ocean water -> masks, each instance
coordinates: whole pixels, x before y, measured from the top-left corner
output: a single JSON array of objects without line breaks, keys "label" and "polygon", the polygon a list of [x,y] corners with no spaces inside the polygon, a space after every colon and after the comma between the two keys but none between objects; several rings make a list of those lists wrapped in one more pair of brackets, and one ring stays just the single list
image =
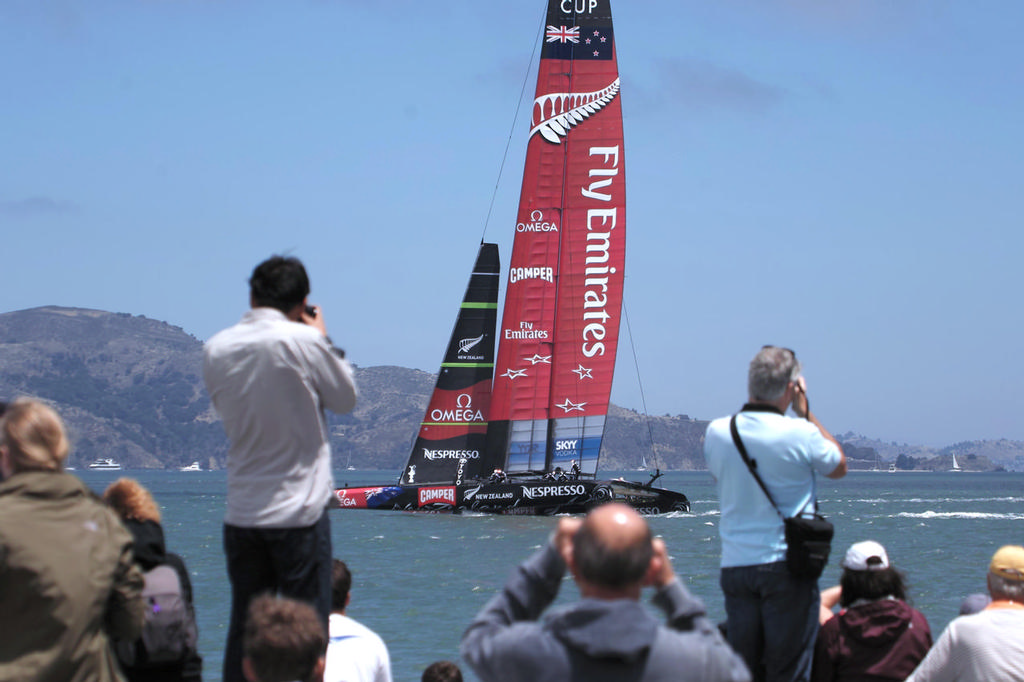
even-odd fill
[{"label": "ocean water", "polygon": [[[331,511],[334,554],[348,563],[354,575],[350,615],[378,632],[389,646],[395,682],[417,682],[424,667],[437,659],[458,661],[468,680],[476,679],[458,657],[460,634],[481,606],[500,588],[512,567],[543,544],[556,521],[551,518],[432,514],[354,510]],[[887,546],[892,562],[907,574],[912,602],[926,615],[936,636],[955,615],[965,594],[985,591],[984,575],[992,553],[1003,544],[1024,544],[1024,473],[855,472],[838,481],[818,480],[821,509],[836,525],[832,560],[820,583],[824,587],[837,583],[841,556],[852,542],[871,538]],[[120,476],[134,477],[150,489],[162,507],[168,548],[184,556],[194,584],[206,680],[218,681],[231,595],[220,541],[226,481],[225,472],[76,472],[82,479],[98,493]],[[666,540],[675,569],[691,591],[703,599],[712,620],[721,621],[725,617],[718,581],[717,499],[712,478],[705,472],[667,473],[658,484],[685,492],[692,502],[692,511],[649,518],[652,529]],[[336,481],[353,485],[394,482],[398,472],[336,472]],[[565,582],[559,601],[574,600],[579,595],[570,579]],[[644,472],[605,472],[609,475],[646,480]]]}]

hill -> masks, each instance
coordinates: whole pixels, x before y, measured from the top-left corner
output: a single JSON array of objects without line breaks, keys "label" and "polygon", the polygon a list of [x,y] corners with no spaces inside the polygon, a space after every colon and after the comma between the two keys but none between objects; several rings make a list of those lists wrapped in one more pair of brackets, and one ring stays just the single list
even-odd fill
[{"label": "hill", "polygon": [[[55,404],[67,422],[75,445],[71,463],[80,467],[99,457],[113,457],[129,468],[174,468],[198,459],[204,468],[223,468],[228,443],[201,381],[201,341],[172,325],[141,316],[53,306],[0,314],[0,397],[35,396]],[[436,377],[428,372],[392,366],[354,367],[362,399],[349,415],[329,415],[336,465],[368,469],[400,469],[406,461]],[[602,456],[602,469],[615,470],[659,467],[666,470],[703,470],[701,444],[707,423],[684,415],[652,417],[611,405]],[[939,451],[888,445],[852,434],[840,436],[854,468],[870,468],[878,461],[895,461],[902,453],[906,467],[947,469],[954,453],[966,469],[985,470],[1008,465],[1024,453],[1024,442],[990,441],[957,444]]]}]

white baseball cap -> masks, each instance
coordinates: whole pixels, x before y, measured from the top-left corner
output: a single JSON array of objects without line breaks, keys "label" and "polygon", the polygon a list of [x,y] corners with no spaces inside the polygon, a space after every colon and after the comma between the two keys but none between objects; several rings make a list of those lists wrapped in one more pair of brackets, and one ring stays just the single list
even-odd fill
[{"label": "white baseball cap", "polygon": [[889,560],[885,549],[880,543],[869,540],[853,544],[848,550],[841,564],[844,568],[856,571],[877,570],[883,570],[889,568]]}]

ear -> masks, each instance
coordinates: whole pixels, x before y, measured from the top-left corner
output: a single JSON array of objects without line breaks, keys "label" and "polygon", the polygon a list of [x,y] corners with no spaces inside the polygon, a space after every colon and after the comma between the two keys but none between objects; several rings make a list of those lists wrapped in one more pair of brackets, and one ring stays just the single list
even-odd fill
[{"label": "ear", "polygon": [[326,663],[325,656],[321,656],[318,660],[316,665],[314,668],[312,676],[312,682],[323,682],[324,678],[325,668]]},{"label": "ear", "polygon": [[351,593],[346,594],[345,605],[346,610],[350,603],[351,599]]},{"label": "ear", "polygon": [[0,445],[0,480],[10,478],[13,474],[13,469],[10,464],[10,455],[8,446],[4,445]]},{"label": "ear", "polygon": [[296,322],[302,322],[302,314],[307,304],[306,297],[301,302],[288,311],[286,313],[286,317],[290,320]]},{"label": "ear", "polygon": [[247,657],[243,657],[242,662],[242,670],[245,677],[250,682],[260,682],[253,668],[251,660]]},{"label": "ear", "polygon": [[564,561],[568,570],[575,580],[579,581],[579,575],[574,557],[573,546],[571,542],[564,544],[561,552]]},{"label": "ear", "polygon": [[664,561],[656,552],[651,559],[643,580],[643,585],[648,586],[657,584],[657,580],[664,568]]}]

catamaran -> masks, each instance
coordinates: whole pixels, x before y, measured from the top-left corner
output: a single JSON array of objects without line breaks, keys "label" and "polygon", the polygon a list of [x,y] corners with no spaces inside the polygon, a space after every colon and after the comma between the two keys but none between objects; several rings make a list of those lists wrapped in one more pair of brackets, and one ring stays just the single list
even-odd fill
[{"label": "catamaran", "polygon": [[625,180],[620,85],[609,0],[578,2],[549,0],[529,139],[501,323],[497,325],[500,266],[497,245],[482,243],[416,442],[396,485],[337,488],[333,502],[343,508],[449,511],[460,510],[513,514],[579,513],[606,501],[618,499],[647,514],[689,510],[685,494],[653,486],[660,470],[647,482],[598,479],[598,463],[607,415],[619,335],[625,261]]}]

